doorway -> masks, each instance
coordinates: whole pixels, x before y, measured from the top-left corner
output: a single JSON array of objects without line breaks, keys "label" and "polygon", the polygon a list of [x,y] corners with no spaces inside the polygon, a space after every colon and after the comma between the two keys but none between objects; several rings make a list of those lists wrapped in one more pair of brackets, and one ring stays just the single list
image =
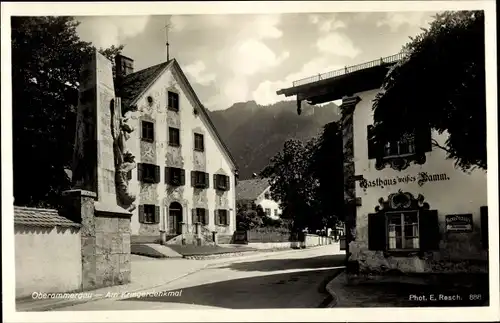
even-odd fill
[{"label": "doorway", "polygon": [[171,234],[175,234],[177,235],[182,234],[182,207],[180,203],[176,202],[172,202],[169,207],[169,226],[168,226],[170,235]]}]

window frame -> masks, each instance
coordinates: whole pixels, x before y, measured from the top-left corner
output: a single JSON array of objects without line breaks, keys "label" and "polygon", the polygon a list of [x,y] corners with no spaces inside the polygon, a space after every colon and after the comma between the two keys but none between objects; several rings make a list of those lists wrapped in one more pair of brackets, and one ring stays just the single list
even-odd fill
[{"label": "window frame", "polygon": [[[146,224],[155,224],[155,209],[156,205],[152,204],[143,204],[143,223]],[[150,215],[148,212],[147,212],[150,207],[152,211]],[[148,220],[148,216],[150,216],[153,218],[149,219]]]},{"label": "window frame", "polygon": [[[218,209],[217,212],[218,219],[216,220],[219,222],[217,222],[219,226],[228,226],[229,224],[228,218],[229,216],[229,211],[226,209]],[[224,221],[221,221],[221,218],[224,218]]]},{"label": "window frame", "polygon": [[[180,129],[178,128],[172,127],[168,127],[168,145],[172,147],[180,147]],[[172,139],[172,131],[175,133],[176,133],[176,137],[177,141],[175,143]]]},{"label": "window frame", "polygon": [[[420,240],[420,214],[419,210],[393,210],[384,212],[386,224],[385,226],[386,232],[386,248],[385,248],[387,252],[416,252],[420,251],[421,247]],[[412,223],[412,225],[416,225],[418,233],[416,237],[409,237],[412,238],[418,238],[418,246],[410,248],[403,248],[406,242],[405,237],[405,227],[411,224],[407,224],[404,220],[405,213],[415,214],[416,218],[416,223]],[[389,226],[389,222],[390,217],[395,214],[399,214],[401,219],[401,237],[400,235],[401,240],[402,248],[390,248],[390,240],[389,231],[390,233]]]},{"label": "window frame", "polygon": [[[141,182],[144,183],[155,183],[157,182],[156,173],[156,167],[157,165],[146,163],[142,163],[142,175]],[[149,175],[151,176],[146,176]]]},{"label": "window frame", "polygon": [[271,209],[272,208],[265,208],[264,211],[266,215],[266,216],[270,217],[272,216]]},{"label": "window frame", "polygon": [[[141,140],[148,142],[154,142],[155,140],[155,123],[151,121],[145,120],[141,120]],[[150,126],[149,128],[147,127]]]},{"label": "window frame", "polygon": [[172,91],[168,91],[167,89],[167,109],[171,111],[178,112],[179,112],[180,108],[179,105],[179,93]]},{"label": "window frame", "polygon": [[[203,152],[205,151],[204,140],[204,135],[199,133],[194,133],[194,150],[196,151]],[[198,146],[198,145],[201,141],[201,147]]]},{"label": "window frame", "polygon": [[216,178],[215,189],[225,191],[229,190],[227,183],[228,176],[221,174],[215,174]]},{"label": "window frame", "polygon": [[[394,158],[411,156],[416,154],[416,149],[415,134],[411,134],[410,139],[402,138],[398,140],[394,141],[390,141],[385,144],[383,148],[383,152],[382,157],[384,159],[389,159]],[[396,144],[397,148],[397,152],[398,153],[394,154],[391,152],[387,153],[388,148],[390,152],[392,144]],[[403,144],[405,144],[407,149],[409,152],[405,153],[401,153],[402,148]]]},{"label": "window frame", "polygon": [[[206,222],[205,224],[206,210],[205,208],[196,208],[196,218],[197,222],[195,223],[200,223],[205,226],[208,224]],[[200,218],[202,219],[200,222]]]}]

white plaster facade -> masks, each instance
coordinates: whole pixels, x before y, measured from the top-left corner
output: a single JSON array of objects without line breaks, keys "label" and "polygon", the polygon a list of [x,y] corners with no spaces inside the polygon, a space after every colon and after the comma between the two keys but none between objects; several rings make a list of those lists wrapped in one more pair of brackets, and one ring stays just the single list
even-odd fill
[{"label": "white plaster facade", "polygon": [[[234,175],[236,166],[232,162],[226,150],[220,143],[208,122],[190,91],[189,87],[177,73],[171,63],[169,68],[143,93],[137,101],[138,111],[133,114],[133,121],[129,122],[135,129],[133,136],[127,143],[128,147],[135,156],[137,163],[144,162],[144,153],[141,154],[141,116],[147,114],[151,116],[155,124],[155,130],[154,153],[150,154],[156,165],[160,166],[160,183],[151,185],[151,190],[141,189],[141,184],[137,179],[138,174],[137,170],[132,172],[132,178],[129,185],[131,190],[137,197],[136,205],[141,205],[141,199],[149,200],[160,206],[160,223],[156,225],[156,229],[150,231],[151,235],[156,235],[159,230],[168,230],[168,206],[163,201],[169,196],[168,186],[165,182],[165,166],[169,166],[165,157],[169,149],[168,138],[168,120],[173,112],[167,110],[167,91],[174,89],[179,95],[178,126],[180,130],[180,156],[186,176],[182,192],[178,198],[185,201],[182,212],[184,224],[192,225],[191,210],[193,206],[194,190],[190,182],[190,171],[195,170],[194,139],[193,134],[195,130],[204,135],[205,157],[205,164],[204,171],[210,174],[210,185],[206,193],[210,219],[207,229],[229,235],[233,233],[236,225],[235,212],[235,186]],[[215,226],[214,213],[217,198],[212,179],[215,173],[228,175],[230,179],[230,187],[227,193],[227,203],[225,207],[229,212],[229,226]],[[140,234],[140,226],[137,207],[133,212],[131,221],[132,235]],[[153,97],[153,104],[148,103],[148,96]],[[195,108],[199,113],[194,114]]]},{"label": "white plaster facade", "polygon": [[[412,271],[423,272],[432,270],[428,260],[416,257],[382,257],[381,253],[368,250],[368,214],[374,212],[380,198],[386,199],[390,193],[395,193],[399,190],[412,193],[415,197],[422,194],[432,210],[437,210],[441,240],[439,244],[439,251],[433,253],[431,260],[459,261],[473,259],[487,259],[487,251],[482,248],[480,238],[481,232],[480,207],[487,206],[487,175],[485,171],[477,170],[466,173],[454,167],[454,160],[446,159],[446,152],[439,148],[433,146],[432,151],[426,153],[426,162],[422,165],[411,164],[407,169],[400,171],[387,167],[381,170],[375,169],[375,159],[368,159],[367,126],[373,124],[372,102],[379,90],[373,90],[355,94],[362,100],[355,107],[353,117],[354,175],[362,175],[367,182],[379,179],[387,182],[369,187],[361,187],[360,181],[356,181],[356,197],[361,198],[361,205],[357,206],[356,231],[356,240],[350,243],[351,259],[361,261],[363,266],[376,267],[383,265],[389,268],[395,268],[405,271]],[[446,233],[445,222],[446,215],[467,213],[473,215],[473,233]],[[425,182],[420,186],[418,181],[421,171],[431,175],[439,175],[442,180]],[[433,131],[432,136],[440,145],[444,146],[447,136]]]},{"label": "white plaster facade", "polygon": [[260,194],[255,201],[256,205],[260,205],[263,209],[265,212],[267,208],[268,209],[270,210],[270,217],[273,219],[277,219],[281,217],[282,211],[279,205],[279,204],[280,203],[275,201],[270,198],[266,198],[266,194],[270,194],[270,187],[268,187],[265,191]]}]

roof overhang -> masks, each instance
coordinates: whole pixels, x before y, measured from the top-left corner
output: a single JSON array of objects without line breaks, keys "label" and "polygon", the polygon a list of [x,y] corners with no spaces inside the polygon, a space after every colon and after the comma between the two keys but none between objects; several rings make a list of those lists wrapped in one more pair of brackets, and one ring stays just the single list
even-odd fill
[{"label": "roof overhang", "polygon": [[353,94],[378,88],[381,86],[384,78],[389,70],[395,63],[388,63],[360,70],[346,74],[305,84],[283,89],[277,91],[277,95],[284,95],[287,97],[296,95],[298,101],[306,101],[312,105],[334,101]]}]

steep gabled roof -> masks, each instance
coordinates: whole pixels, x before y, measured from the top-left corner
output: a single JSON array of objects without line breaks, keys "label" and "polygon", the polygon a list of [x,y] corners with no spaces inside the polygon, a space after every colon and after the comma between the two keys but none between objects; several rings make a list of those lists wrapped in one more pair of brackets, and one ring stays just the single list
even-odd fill
[{"label": "steep gabled roof", "polygon": [[270,185],[268,178],[258,178],[256,179],[252,179],[239,181],[236,190],[236,200],[256,200],[258,196],[264,192]]},{"label": "steep gabled roof", "polygon": [[167,67],[172,60],[170,60],[130,74],[125,76],[119,90],[121,97],[123,106],[129,106],[140,97],[147,89],[162,73]]},{"label": "steep gabled roof", "polygon": [[206,109],[199,99],[187,78],[176,60],[174,59],[168,61],[125,76],[125,77],[119,90],[122,97],[122,104],[125,106],[135,105],[142,96],[167,69],[175,69],[176,74],[181,78],[181,80],[186,86],[189,93],[185,93],[193,99],[197,106],[196,108],[201,112],[207,121],[208,125],[223,148],[235,168],[237,167],[237,164],[213,123]]}]

